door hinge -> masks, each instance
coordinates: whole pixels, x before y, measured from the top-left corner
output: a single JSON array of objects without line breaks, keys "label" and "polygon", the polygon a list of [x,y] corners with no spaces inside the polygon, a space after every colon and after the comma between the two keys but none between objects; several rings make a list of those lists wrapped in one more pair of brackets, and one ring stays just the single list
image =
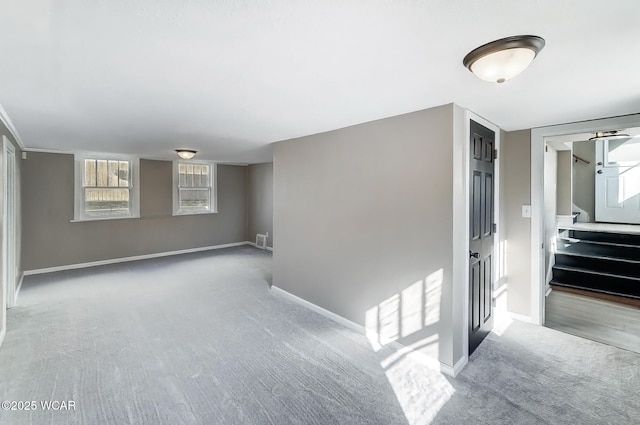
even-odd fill
[{"label": "door hinge", "polygon": [[497,231],[497,224],[495,223],[493,223],[493,233],[496,233]]},{"label": "door hinge", "polygon": [[494,158],[492,159],[498,159],[498,150],[496,149],[494,149],[493,154]]}]

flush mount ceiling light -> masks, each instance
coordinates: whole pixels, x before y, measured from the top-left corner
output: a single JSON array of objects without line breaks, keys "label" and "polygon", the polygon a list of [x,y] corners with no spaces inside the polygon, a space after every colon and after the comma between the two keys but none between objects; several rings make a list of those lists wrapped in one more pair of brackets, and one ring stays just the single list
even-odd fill
[{"label": "flush mount ceiling light", "polygon": [[186,149],[178,149],[174,152],[176,152],[178,156],[182,159],[188,160],[193,158],[197,152],[198,151]]},{"label": "flush mount ceiling light", "polygon": [[519,35],[505,38],[488,43],[475,49],[466,55],[463,61],[464,66],[484,81],[502,83],[518,75],[525,70],[545,45],[545,40],[541,37],[530,35]]},{"label": "flush mount ceiling light", "polygon": [[627,134],[621,133],[620,130],[613,130],[611,131],[599,131],[595,132],[595,136],[588,139],[591,141],[612,140],[630,139],[632,138]]}]

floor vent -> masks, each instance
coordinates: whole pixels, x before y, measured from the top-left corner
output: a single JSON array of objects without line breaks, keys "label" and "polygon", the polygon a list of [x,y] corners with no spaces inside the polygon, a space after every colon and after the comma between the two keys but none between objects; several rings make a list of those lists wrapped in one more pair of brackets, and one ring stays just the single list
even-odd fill
[{"label": "floor vent", "polygon": [[256,237],[256,247],[260,248],[261,249],[266,249],[267,237],[267,235],[263,234],[257,234]]}]

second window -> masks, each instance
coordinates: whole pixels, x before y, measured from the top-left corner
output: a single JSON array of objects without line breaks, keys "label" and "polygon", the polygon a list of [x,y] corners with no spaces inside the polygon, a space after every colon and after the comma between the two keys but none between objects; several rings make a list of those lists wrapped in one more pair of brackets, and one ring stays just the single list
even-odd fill
[{"label": "second window", "polygon": [[216,169],[215,164],[192,162],[176,162],[174,166],[174,179],[175,183],[174,206],[174,214],[192,214],[216,212],[214,187]]}]

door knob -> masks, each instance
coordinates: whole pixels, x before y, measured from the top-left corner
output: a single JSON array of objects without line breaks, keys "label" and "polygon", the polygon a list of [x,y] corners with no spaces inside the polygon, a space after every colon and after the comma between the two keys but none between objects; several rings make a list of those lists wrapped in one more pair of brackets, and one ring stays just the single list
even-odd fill
[{"label": "door knob", "polygon": [[469,251],[469,256],[474,258],[479,258],[479,252],[477,252]]},{"label": "door knob", "polygon": [[602,162],[598,162],[597,164],[598,166],[602,166],[604,164]]},{"label": "door knob", "polygon": [[598,175],[599,174],[602,174],[604,172],[601,170],[597,170]]}]

